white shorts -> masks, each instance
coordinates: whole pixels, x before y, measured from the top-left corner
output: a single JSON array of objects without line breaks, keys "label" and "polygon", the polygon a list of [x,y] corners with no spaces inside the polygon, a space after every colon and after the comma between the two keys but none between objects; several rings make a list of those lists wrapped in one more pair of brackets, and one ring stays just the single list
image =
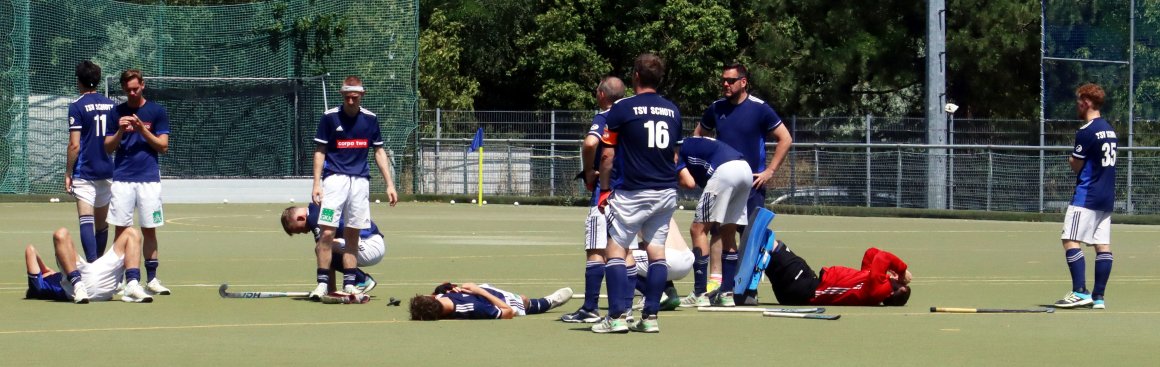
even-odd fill
[{"label": "white shorts", "polygon": [[[665,253],[666,261],[669,267],[667,281],[676,281],[684,278],[691,273],[694,260],[694,256],[691,250],[678,250],[666,248]],[[648,261],[647,252],[642,250],[633,250],[632,255],[636,261],[637,275],[647,277],[648,271]]]},{"label": "white shorts", "polygon": [[526,316],[526,308],[521,296],[492,286],[489,284],[485,283],[478,286],[480,287],[496,291],[503,294],[503,301],[509,305],[513,310],[516,316]]},{"label": "white shorts", "polygon": [[735,160],[723,164],[717,168],[707,183],[698,203],[693,222],[698,223],[713,223],[747,225],[747,202],[753,179],[752,172],[747,162],[742,160]]},{"label": "white shorts", "polygon": [[112,198],[109,207],[107,222],[113,226],[128,227],[133,226],[133,213],[136,208],[139,225],[143,228],[154,228],[162,226],[164,222],[162,203],[162,188],[160,182],[125,182],[113,181],[111,187]]},{"label": "white shorts", "polygon": [[[122,281],[124,272],[124,254],[119,254],[114,250],[108,251],[93,263],[86,262],[82,257],[78,257],[76,265],[82,276],[82,282],[87,290],[91,300],[96,301],[107,301],[112,299],[117,292],[117,288]],[[61,280],[61,285],[70,299],[75,294],[71,283],[66,275]]]},{"label": "white shorts", "polygon": [[318,220],[318,224],[338,228],[340,218],[345,218],[345,228],[363,229],[370,228],[369,179],[362,177],[356,177],[338,174],[333,174],[322,180],[323,196]]},{"label": "white shorts", "polygon": [[608,243],[608,217],[596,207],[591,207],[587,218],[585,222],[585,250],[602,250],[606,248]]},{"label": "white shorts", "polygon": [[[381,262],[385,254],[385,239],[380,235],[375,235],[367,238],[360,239],[359,246],[359,250],[357,253],[357,267],[366,267],[374,265]],[[341,238],[336,238],[335,243],[339,252],[345,248],[345,240]]]},{"label": "white shorts", "polygon": [[90,180],[79,178],[74,178],[72,182],[72,196],[78,200],[96,208],[104,207],[110,204],[112,179]]},{"label": "white shorts", "polygon": [[1111,211],[1098,211],[1076,206],[1069,205],[1065,215],[1061,239],[1066,240],[1076,241],[1091,245],[1102,244],[1110,244]]},{"label": "white shorts", "polygon": [[611,210],[609,231],[611,239],[616,244],[628,249],[636,242],[638,233],[642,235],[642,240],[648,245],[664,245],[668,235],[669,223],[676,208],[676,189],[671,189],[656,190],[615,191],[609,200],[607,210]]}]

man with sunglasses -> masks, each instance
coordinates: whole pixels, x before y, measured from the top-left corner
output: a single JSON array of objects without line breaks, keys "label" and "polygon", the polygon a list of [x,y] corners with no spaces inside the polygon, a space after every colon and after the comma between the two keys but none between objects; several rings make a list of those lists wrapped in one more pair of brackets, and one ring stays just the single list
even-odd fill
[{"label": "man with sunglasses", "polygon": [[[734,62],[723,69],[721,82],[724,98],[715,101],[706,109],[700,122],[694,130],[693,136],[709,136],[716,135],[717,139],[743,154],[753,173],[753,184],[747,203],[747,213],[752,213],[757,207],[764,207],[767,189],[766,185],[781,165],[792,143],[792,136],[770,104],[748,93],[748,72],[745,66]],[[721,256],[715,248],[722,247],[719,235],[714,235],[710,261],[710,271],[714,280],[720,275],[721,290],[733,289],[733,278],[737,271],[738,257],[736,245],[721,249]],[[719,306],[730,306],[734,304],[732,292],[722,292],[712,299]],[[767,154],[765,146],[768,138],[778,142],[771,159],[767,162]],[[702,233],[707,223],[693,223],[690,227],[691,232]],[[701,261],[710,254],[694,253]],[[692,293],[688,301],[694,301],[700,296]]]}]

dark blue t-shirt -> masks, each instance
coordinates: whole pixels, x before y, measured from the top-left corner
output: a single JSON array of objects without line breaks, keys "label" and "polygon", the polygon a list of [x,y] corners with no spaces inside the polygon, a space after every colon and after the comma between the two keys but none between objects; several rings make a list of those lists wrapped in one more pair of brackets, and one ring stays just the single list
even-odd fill
[{"label": "dark blue t-shirt", "polygon": [[[121,182],[160,182],[160,173],[158,161],[158,152],[152,148],[140,133],[126,130],[122,135],[121,142],[115,153],[113,180]],[[170,134],[169,120],[166,109],[155,102],[147,100],[140,108],[134,108],[125,103],[117,105],[109,116],[109,123],[114,125],[109,127],[106,135],[110,136],[115,134],[117,130],[117,121],[123,116],[130,116],[135,114],[150,131],[157,136]]]},{"label": "dark blue t-shirt", "polygon": [[[603,136],[606,125],[607,110],[598,113],[594,116],[592,124],[586,136],[594,136],[599,139]],[[595,153],[592,170],[600,171],[600,163],[602,156],[604,145],[602,142],[598,142]],[[598,182],[594,190],[593,190],[590,202],[590,206],[595,206],[598,204],[600,192],[599,184]]]},{"label": "dark blue t-shirt", "polygon": [[326,146],[326,154],[323,168],[322,177],[326,177],[334,174],[341,174],[349,176],[369,178],[368,152],[371,146],[378,147],[383,146],[383,142],[377,116],[369,110],[360,109],[360,113],[353,117],[347,115],[340,106],[329,110],[322,116],[316,133],[315,142]]},{"label": "dark blue t-shirt", "polygon": [[[435,296],[438,298],[446,298],[452,301],[454,308],[450,318],[459,319],[500,319],[502,315],[502,311],[484,297],[467,293],[447,293]],[[496,296],[503,301],[503,295]],[[496,295],[496,293],[488,290],[491,294]]]},{"label": "dark blue t-shirt", "polygon": [[[318,224],[318,220],[321,207],[311,202],[308,206],[307,227],[310,228],[316,242],[321,238],[321,230]],[[360,229],[360,238],[365,239],[375,235],[382,235],[376,224],[372,220],[368,229]],[[342,238],[342,234],[345,228],[345,221],[341,216],[338,222],[338,226],[336,229],[336,238]]]},{"label": "dark blue t-shirt", "polygon": [[606,131],[603,138],[604,143],[615,146],[615,154],[613,168],[611,175],[613,189],[621,190],[664,189],[675,189],[677,185],[677,174],[675,162],[676,143],[682,139],[682,130],[679,110],[673,103],[655,93],[645,93],[618,100],[608,112]]},{"label": "dark blue t-shirt", "polygon": [[734,149],[716,139],[705,137],[689,137],[680,142],[678,171],[683,168],[687,168],[699,187],[704,188],[718,167],[728,162],[736,160],[744,161],[745,157]]},{"label": "dark blue t-shirt", "polygon": [[113,161],[111,156],[105,152],[104,141],[110,122],[115,130],[117,126],[117,120],[110,117],[116,102],[98,93],[88,93],[81,96],[69,105],[69,132],[80,132],[80,147],[73,171],[73,177],[89,180],[101,180],[113,178]]},{"label": "dark blue t-shirt", "polygon": [[744,155],[754,173],[763,171],[766,166],[766,158],[765,139],[768,133],[782,124],[781,119],[770,105],[753,95],[749,95],[743,102],[735,106],[726,99],[717,100],[707,108],[700,123],[703,129],[716,130],[716,138],[732,147]]},{"label": "dark blue t-shirt", "polygon": [[1104,211],[1110,211],[1114,210],[1115,194],[1115,168],[1118,140],[1112,126],[1102,118],[1096,118],[1081,127],[1076,133],[1076,142],[1071,156],[1084,161],[1083,166],[1077,175],[1075,192],[1071,204],[1093,210]]}]

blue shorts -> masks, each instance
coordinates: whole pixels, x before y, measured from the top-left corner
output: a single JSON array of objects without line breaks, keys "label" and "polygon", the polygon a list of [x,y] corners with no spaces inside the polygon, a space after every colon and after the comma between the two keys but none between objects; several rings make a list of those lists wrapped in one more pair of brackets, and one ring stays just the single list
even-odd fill
[{"label": "blue shorts", "polygon": [[750,189],[749,196],[747,202],[747,213],[755,213],[757,208],[765,208],[766,192],[767,187],[760,189]]},{"label": "blue shorts", "polygon": [[61,285],[63,274],[58,272],[44,278],[43,274],[39,274],[34,278],[28,277],[28,288],[25,295],[27,299],[53,300],[64,301],[71,301],[71,299],[64,290]]}]

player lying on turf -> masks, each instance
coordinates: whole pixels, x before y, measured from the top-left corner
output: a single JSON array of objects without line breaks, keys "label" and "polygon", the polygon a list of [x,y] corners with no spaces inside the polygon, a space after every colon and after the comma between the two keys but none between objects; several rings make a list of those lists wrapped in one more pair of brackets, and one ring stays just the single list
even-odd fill
[{"label": "player lying on turf", "polygon": [[567,303],[573,294],[572,288],[562,288],[542,298],[533,299],[484,284],[466,283],[459,285],[445,283],[436,287],[432,295],[417,295],[410,300],[410,320],[429,321],[444,319],[510,319],[516,316],[521,316],[539,314]]},{"label": "player lying on turf", "polygon": [[25,297],[31,299],[66,301],[84,304],[94,301],[107,301],[112,299],[123,279],[127,279],[122,300],[126,302],[152,302],[152,297],[148,295],[139,283],[140,277],[139,265],[141,250],[141,236],[135,228],[126,228],[122,234],[116,238],[112,250],[106,252],[92,263],[78,257],[71,237],[65,228],[60,228],[53,233],[55,255],[61,271],[57,272],[45,265],[33,245],[27,245],[25,252],[25,257],[28,279],[28,287]]},{"label": "player lying on turf", "polygon": [[907,303],[911,292],[909,285],[912,277],[906,263],[893,254],[873,247],[866,250],[860,269],[838,266],[823,267],[819,274],[815,274],[806,261],[789,250],[785,243],[777,241],[765,272],[772,285],[773,290],[780,304],[787,305],[805,305],[870,306],[902,306]]},{"label": "player lying on turf", "polygon": [[[377,225],[371,220],[369,228],[360,230],[357,260],[358,268],[353,269],[355,277],[357,293],[369,293],[378,283],[369,275],[360,268],[375,265],[381,261],[385,253],[385,240]],[[321,238],[321,229],[318,223],[320,209],[317,204],[312,203],[305,207],[292,206],[285,209],[281,216],[282,227],[288,235],[307,233],[313,233],[316,242]],[[331,246],[331,251],[328,255],[331,264],[328,285],[328,293],[336,291],[334,269],[345,269],[341,266],[342,256],[345,246],[345,238],[334,237]],[[322,294],[311,294],[310,299],[320,301]],[[336,230],[342,232],[344,228],[344,222],[340,222]],[[324,254],[315,254],[321,259]]]}]

